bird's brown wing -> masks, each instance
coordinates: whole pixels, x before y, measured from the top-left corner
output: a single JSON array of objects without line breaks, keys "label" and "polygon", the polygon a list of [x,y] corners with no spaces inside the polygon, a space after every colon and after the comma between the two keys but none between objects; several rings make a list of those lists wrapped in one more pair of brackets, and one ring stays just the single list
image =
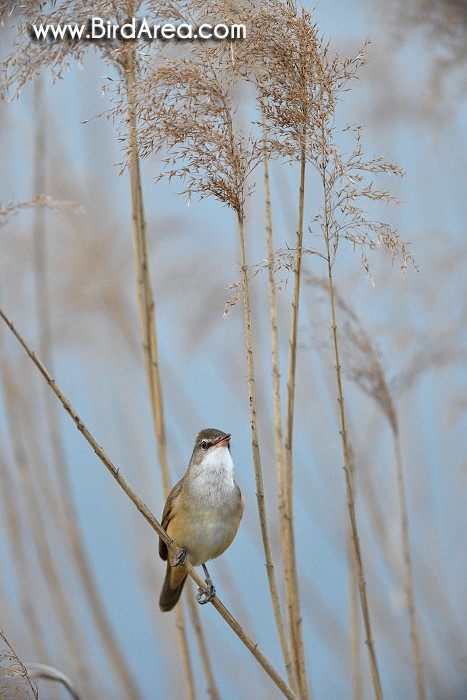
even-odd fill
[{"label": "bird's brown wing", "polygon": [[[161,525],[164,530],[166,530],[173,516],[174,510],[174,505],[180,493],[182,481],[180,481],[174,486],[170,492],[166,502],[162,516]],[[166,544],[160,537],[159,542],[159,553],[162,560],[167,560],[168,556],[168,549]]]}]

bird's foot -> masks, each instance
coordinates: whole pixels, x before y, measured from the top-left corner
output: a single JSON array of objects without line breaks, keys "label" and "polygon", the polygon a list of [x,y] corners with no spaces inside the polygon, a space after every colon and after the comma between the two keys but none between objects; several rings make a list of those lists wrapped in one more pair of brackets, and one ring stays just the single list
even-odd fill
[{"label": "bird's foot", "polygon": [[173,567],[182,566],[185,564],[187,557],[187,551],[185,547],[181,547],[179,552],[174,558],[173,563],[170,565]]},{"label": "bird's foot", "polygon": [[206,586],[198,589],[198,593],[196,597],[197,602],[201,605],[207,604],[207,603],[212,601],[216,594],[216,590],[211,580],[208,576],[205,580]]}]

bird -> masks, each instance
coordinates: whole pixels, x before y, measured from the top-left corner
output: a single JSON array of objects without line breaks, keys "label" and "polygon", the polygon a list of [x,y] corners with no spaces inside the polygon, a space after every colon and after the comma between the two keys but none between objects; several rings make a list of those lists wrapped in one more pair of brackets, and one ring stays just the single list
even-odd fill
[{"label": "bird", "polygon": [[187,575],[183,565],[187,559],[194,566],[202,565],[206,579],[206,588],[200,588],[197,597],[199,604],[205,604],[215,597],[215,589],[206,566],[206,562],[219,556],[229,547],[236,535],[244,511],[244,500],[239,487],[234,480],[234,466],[230,451],[231,435],[215,428],[207,428],[200,431],[196,438],[192,455],[185,475],[170,491],[162,515],[161,525],[168,535],[181,550],[178,556],[173,557],[164,541],[159,539],[159,553],[162,560],[167,561],[166,573],[159,601],[160,610],[164,612],[172,610],[180,598]]}]

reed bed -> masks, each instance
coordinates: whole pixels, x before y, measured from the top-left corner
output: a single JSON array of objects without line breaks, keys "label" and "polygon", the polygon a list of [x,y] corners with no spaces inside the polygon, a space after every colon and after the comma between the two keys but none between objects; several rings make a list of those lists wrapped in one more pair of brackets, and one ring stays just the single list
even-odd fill
[{"label": "reed bed", "polygon": [[[432,532],[433,554],[444,566],[450,586],[438,586],[430,557],[423,555],[428,510],[439,496],[417,459],[424,399],[432,373],[456,374],[466,359],[461,309],[446,326],[434,322],[427,335],[388,318],[379,326],[362,301],[377,284],[385,288],[400,320],[408,301],[399,290],[416,289],[419,267],[397,219],[403,169],[388,157],[369,155],[363,126],[346,122],[346,101],[359,92],[370,43],[343,59],[318,25],[314,11],[291,0],[94,3],[92,13],[122,25],[131,16],[185,23],[245,23],[247,39],[200,42],[30,41],[30,23],[86,22],[90,10],[79,0],[41,5],[32,2],[0,7],[11,50],[4,60],[3,111],[9,113],[8,98],[31,96],[34,156],[27,169],[31,190],[1,205],[0,338],[2,545],[8,553],[10,576],[0,577],[6,633],[34,664],[39,691],[3,635],[4,655],[32,698],[46,688],[60,698],[60,682],[82,697],[148,698],[153,697],[273,697],[434,698],[463,683],[455,674],[457,649],[466,639],[455,608],[457,582],[451,578],[441,530]],[[233,456],[248,508],[237,540],[218,564],[213,614],[196,606],[191,584],[172,616],[161,616],[155,606],[162,572],[157,557],[158,535],[176,553],[157,516],[174,481],[184,473],[193,436],[206,423],[233,432]],[[107,179],[89,169],[83,182],[73,170],[74,146],[59,138],[63,125],[47,99],[73,76],[78,65],[105,74],[100,107],[84,129],[105,129],[108,146],[97,146]],[[134,606],[119,588],[128,580],[138,583]],[[93,544],[93,533],[102,526],[109,545]],[[392,349],[392,373],[388,369],[379,341]],[[443,671],[449,656],[453,678],[450,686]],[[188,575],[201,586],[201,575],[187,564]],[[102,464],[114,479],[101,483]],[[11,281],[24,273],[24,281],[15,291]],[[0,665],[0,698],[7,677]],[[108,564],[109,549],[120,563]]]}]

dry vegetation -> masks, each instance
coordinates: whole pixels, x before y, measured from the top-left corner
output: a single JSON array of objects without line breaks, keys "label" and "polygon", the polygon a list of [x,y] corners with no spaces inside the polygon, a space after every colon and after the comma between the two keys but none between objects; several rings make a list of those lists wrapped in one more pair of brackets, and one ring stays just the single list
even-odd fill
[{"label": "dry vegetation", "polygon": [[[34,156],[26,170],[33,192],[1,205],[0,343],[2,539],[10,574],[0,577],[0,625],[27,659],[61,670],[35,671],[40,686],[58,698],[70,679],[81,698],[210,697],[366,698],[453,697],[464,681],[458,656],[466,638],[457,609],[459,582],[444,568],[445,586],[437,578],[443,539],[434,520],[430,552],[426,552],[427,512],[436,501],[433,473],[419,466],[429,455],[421,443],[438,425],[420,430],[421,388],[434,371],[458,372],[465,360],[465,309],[422,330],[404,326],[404,291],[419,272],[410,248],[392,221],[399,199],[393,192],[404,173],[396,163],[367,153],[362,126],[346,123],[343,103],[365,66],[367,43],[352,58],[341,58],[321,32],[312,12],[291,0],[136,3],[93,2],[93,13],[120,23],[133,16],[180,21],[245,22],[249,33],[245,42],[137,43],[128,41],[32,43],[27,30],[30,22],[84,22],[90,14],[85,2],[3,3],[0,10],[11,51],[4,61],[3,115],[13,108],[7,98],[31,96]],[[181,475],[194,434],[206,423],[232,432],[239,481],[247,495],[247,512],[236,545],[217,563],[215,617],[197,609],[190,585],[173,618],[159,615],[155,601],[163,568],[156,559],[158,534],[176,551],[156,518],[173,481]],[[73,168],[75,146],[67,143],[63,123],[46,100],[78,65],[98,67],[106,107],[85,128],[104,122],[119,148],[118,186],[109,168],[116,150],[98,148],[109,182],[89,168],[82,182]],[[400,320],[377,323],[359,299],[361,279],[373,290],[375,266]],[[2,633],[0,697],[7,697],[12,678],[26,687],[21,697],[38,697],[34,683]],[[112,584],[137,580],[137,608]],[[100,481],[99,459],[138,511],[132,510],[113,483]],[[447,394],[457,417],[466,403],[454,392]],[[102,528],[108,538],[94,546],[95,531]],[[199,586],[203,578],[188,564],[188,573]],[[452,529],[463,506],[455,505]],[[79,430],[78,440],[62,407]],[[108,563],[111,549],[120,564]]]}]

